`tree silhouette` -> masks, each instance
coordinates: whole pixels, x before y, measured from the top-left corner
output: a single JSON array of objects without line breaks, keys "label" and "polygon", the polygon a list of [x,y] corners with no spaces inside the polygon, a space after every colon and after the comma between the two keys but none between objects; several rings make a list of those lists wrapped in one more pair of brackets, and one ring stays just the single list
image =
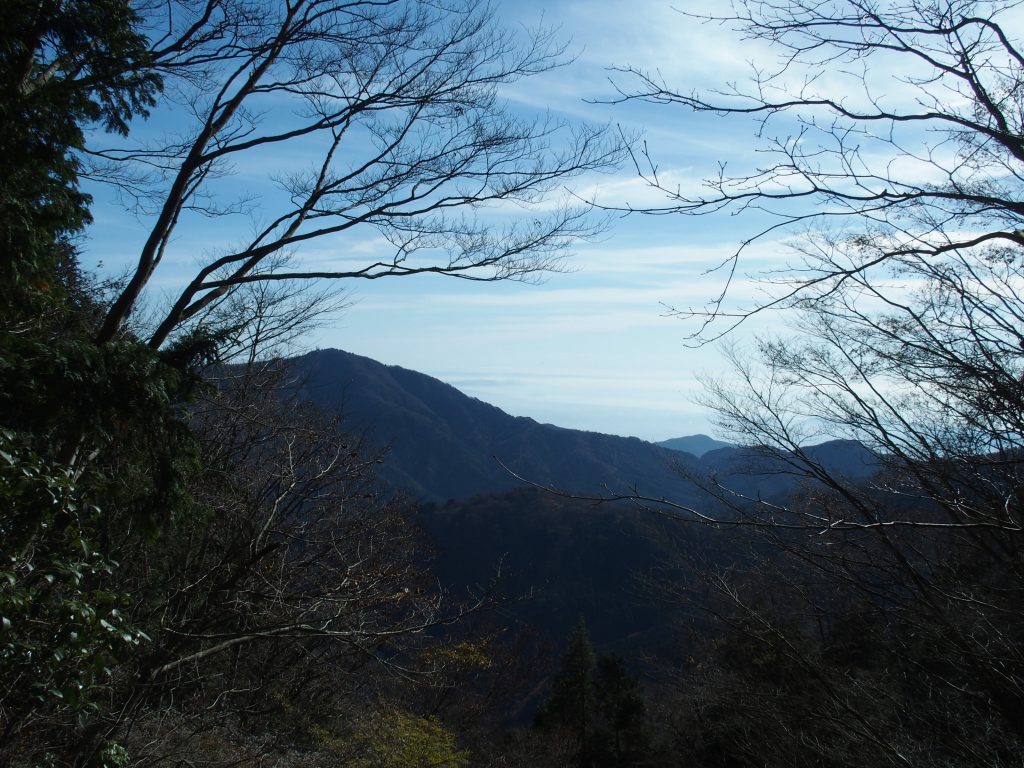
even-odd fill
[{"label": "tree silhouette", "polygon": [[578,765],[614,768],[642,764],[649,750],[646,729],[646,706],[637,678],[628,671],[624,659],[617,655],[596,656],[590,641],[585,621],[582,617],[572,631],[548,696],[536,715],[535,726],[542,730],[568,734],[575,746]]}]

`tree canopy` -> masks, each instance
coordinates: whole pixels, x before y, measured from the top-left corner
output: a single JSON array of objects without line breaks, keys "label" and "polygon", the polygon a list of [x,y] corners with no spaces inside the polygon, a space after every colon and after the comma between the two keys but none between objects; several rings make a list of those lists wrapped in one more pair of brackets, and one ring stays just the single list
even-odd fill
[{"label": "tree canopy", "polygon": [[[146,333],[150,347],[161,348],[174,333],[194,325],[238,286],[275,281],[365,279],[439,273],[471,280],[524,279],[556,266],[563,249],[600,227],[586,206],[560,197],[559,189],[581,173],[608,168],[622,153],[603,128],[568,125],[552,118],[516,115],[500,97],[500,87],[558,66],[564,50],[547,30],[519,36],[496,27],[491,10],[479,3],[299,1],[288,5],[179,2],[147,8],[141,23],[150,37],[151,68],[166,84],[165,109],[172,108],[180,128],[170,138],[122,141],[88,148],[91,177],[113,184],[143,214],[148,232],[131,275],[110,306],[98,337],[113,339],[135,310],[179,229],[204,216],[218,217],[233,228],[208,253]],[[262,170],[251,191],[231,195],[222,181],[242,159]],[[376,252],[364,260],[349,254],[358,233],[378,237]],[[313,241],[325,242],[335,255],[317,259],[305,255]],[[502,219],[484,214],[509,205],[518,215]],[[280,161],[296,151],[300,162]]]}]

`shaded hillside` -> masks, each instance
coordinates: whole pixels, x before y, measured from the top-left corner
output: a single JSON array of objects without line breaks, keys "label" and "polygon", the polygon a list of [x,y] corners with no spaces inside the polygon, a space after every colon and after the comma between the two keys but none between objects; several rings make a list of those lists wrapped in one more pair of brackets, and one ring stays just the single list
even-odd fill
[{"label": "shaded hillside", "polygon": [[[797,489],[793,468],[803,466],[786,455],[745,448],[726,447],[702,452],[701,457],[631,438],[562,428],[523,417],[514,417],[427,375],[338,350],[320,350],[292,360],[302,395],[327,412],[345,415],[348,427],[365,433],[374,446],[388,449],[379,473],[383,481],[420,499],[437,502],[526,487],[507,469],[535,483],[592,495],[637,490],[648,497],[667,498],[705,511],[711,501],[698,487],[712,479],[744,495],[763,498],[780,497]],[[860,480],[877,468],[876,459],[860,445],[849,441],[833,441],[806,449],[808,456]],[[695,443],[692,448],[709,447],[717,441],[697,436],[668,441],[678,445]]]},{"label": "shaded hillside", "polygon": [[[710,588],[700,576],[748,562],[753,544],[747,528],[716,528],[695,522],[683,512],[679,521],[626,505],[566,499],[523,484],[497,462],[538,483],[589,494],[625,493],[635,488],[647,497],[665,498],[721,519],[735,514],[703,488],[725,486],[734,493],[722,493],[732,504],[745,498],[781,500],[801,490],[803,463],[791,455],[749,448],[719,447],[698,457],[629,438],[558,428],[506,413],[423,374],[335,350],[323,350],[293,360],[302,394],[327,411],[344,414],[349,427],[364,431],[374,444],[390,448],[380,468],[382,480],[424,501],[418,519],[435,553],[430,565],[443,589],[459,596],[491,590],[506,601],[494,613],[479,619],[530,637],[539,660],[526,687],[531,690],[549,674],[569,631],[581,615],[601,652],[618,651],[634,658],[683,659],[708,636],[708,615],[691,607]],[[837,441],[807,448],[807,457],[858,479],[876,470],[878,461],[857,443]],[[529,696],[512,707],[526,713],[535,703]],[[672,595],[658,591],[658,582],[672,584]]]},{"label": "shaded hillside", "polygon": [[[701,571],[725,569],[749,557],[752,545],[759,551],[764,542],[745,527],[707,525],[684,513],[659,514],[631,503],[603,503],[557,496],[536,488],[526,487],[422,506],[417,519],[436,549],[431,568],[446,589],[477,594],[490,588],[497,575],[496,593],[511,599],[530,594],[529,601],[510,603],[507,615],[538,630],[549,641],[559,642],[582,615],[587,621],[593,640],[604,649],[655,651],[680,641],[680,622],[690,626],[696,618],[677,604],[669,609],[651,584],[662,580],[667,569],[674,572],[671,581],[679,591]],[[690,468],[700,480],[687,486],[683,494],[669,499],[723,519],[734,513],[700,486],[718,483],[747,498],[782,502],[803,487],[793,474],[792,457],[768,457],[756,450],[729,448],[711,452]],[[836,441],[807,449],[809,457],[836,471],[850,466],[849,475],[862,478],[875,469],[869,453],[856,443]],[[731,503],[740,503],[739,497],[724,493]]]},{"label": "shaded hillside", "polygon": [[305,397],[329,412],[346,414],[350,425],[365,432],[374,445],[390,448],[380,473],[385,481],[422,499],[439,501],[522,487],[523,483],[504,470],[498,460],[519,475],[541,484],[594,494],[606,486],[621,490],[636,487],[649,494],[691,498],[693,487],[678,476],[676,464],[688,465],[693,458],[632,438],[566,429],[539,423],[529,418],[512,416],[429,376],[338,350],[320,350],[294,360]]},{"label": "shaded hillside", "polygon": [[801,449],[806,460],[790,453],[764,448],[734,447],[713,450],[702,455],[698,461],[680,468],[700,484],[721,485],[740,496],[757,499],[781,501],[811,484],[811,464],[819,466],[836,478],[842,478],[853,483],[861,483],[882,469],[880,460],[860,443],[848,440],[833,440]]},{"label": "shaded hillside", "polygon": [[[424,505],[416,519],[435,547],[431,568],[444,589],[458,595],[488,593],[501,602],[499,625],[527,627],[532,635],[549,648],[558,648],[581,616],[586,620],[592,639],[602,652],[614,651],[637,658],[644,653],[672,659],[686,653],[707,618],[677,597],[681,591],[706,589],[698,575],[706,562],[724,566],[746,558],[746,533],[731,528],[722,530],[652,514],[626,504],[600,504],[560,498],[531,487],[476,497],[463,501]],[[672,583],[676,596],[668,600],[658,584]],[[538,669],[538,679],[551,670]]]}]

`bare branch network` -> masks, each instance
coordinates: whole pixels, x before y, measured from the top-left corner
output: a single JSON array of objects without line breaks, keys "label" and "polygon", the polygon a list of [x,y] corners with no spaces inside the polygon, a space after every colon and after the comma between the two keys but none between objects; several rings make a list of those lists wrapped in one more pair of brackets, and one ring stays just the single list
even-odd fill
[{"label": "bare branch network", "polygon": [[[708,380],[704,399],[723,435],[748,448],[733,465],[709,463],[719,474],[693,478],[713,499],[652,499],[635,490],[594,499],[628,501],[659,513],[749,532],[759,559],[746,586],[725,568],[713,584],[738,618],[742,636],[800,666],[820,698],[811,709],[815,730],[780,717],[797,740],[818,739],[817,724],[830,717],[837,724],[819,760],[835,760],[836,743],[872,744],[878,764],[1003,764],[1004,744],[1019,744],[1024,690],[1020,613],[1024,485],[1024,59],[1018,39],[1024,2],[957,0],[734,0],[726,12],[690,18],[734,28],[778,54],[773,65],[760,61],[748,85],[691,93],[674,88],[655,73],[619,69],[619,97],[752,121],[767,162],[735,175],[723,165],[698,196],[666,184],[646,147],[632,154],[640,176],[666,195],[665,205],[635,212],[654,215],[746,214],[759,229],[723,265],[726,288],[706,306],[677,312],[699,322],[691,341],[705,344],[769,307],[795,308],[796,331],[782,336],[763,335],[729,352],[728,374]],[[859,670],[833,677],[801,640],[800,622],[840,616],[851,604],[875,617],[886,654],[885,685],[864,688]],[[773,291],[762,304],[736,309],[725,298],[750,243],[789,234],[798,261],[770,276]],[[891,673],[905,663],[926,694],[876,720]],[[903,731],[904,713],[917,708],[935,725],[924,740]],[[763,476],[762,468],[787,477],[773,492],[743,481],[744,470]],[[780,611],[759,601],[781,583],[787,601]],[[749,759],[768,764],[763,740]],[[753,722],[763,729],[765,707],[759,703]],[[751,697],[747,684],[730,708]],[[930,757],[940,741],[943,758]]]},{"label": "bare branch network", "polygon": [[[218,388],[195,405],[192,424],[203,441],[203,477],[196,484],[196,498],[217,513],[188,527],[186,541],[173,541],[169,549],[125,566],[135,594],[152,598],[153,643],[140,655],[130,683],[139,688],[135,708],[171,689],[198,685],[222,675],[226,664],[234,686],[253,691],[269,686],[282,671],[316,678],[333,665],[347,666],[370,661],[401,675],[428,680],[440,674],[444,659],[421,661],[409,649],[425,641],[425,633],[451,624],[485,605],[486,594],[459,603],[440,590],[418,563],[417,534],[401,501],[386,501],[370,475],[380,456],[368,452],[358,436],[344,434],[338,421],[327,419],[295,396],[292,371],[276,362],[225,368],[217,377]],[[248,662],[230,661],[231,652],[244,654]]]},{"label": "bare branch network", "polygon": [[[252,217],[251,235],[206,257],[149,334],[149,345],[158,347],[240,285],[286,280],[374,279],[432,273],[472,280],[528,279],[556,266],[568,246],[602,227],[586,205],[557,204],[559,189],[581,174],[610,168],[623,153],[602,127],[570,126],[549,116],[525,119],[512,113],[501,97],[501,87],[561,65],[564,51],[548,31],[537,31],[526,40],[495,27],[489,9],[473,1],[444,3],[301,0],[285,3],[251,3],[240,0],[181,0],[143,6],[152,45],[152,64],[162,76],[175,121],[187,123],[174,138],[91,149],[88,158],[91,177],[117,185],[122,196],[143,213],[149,232],[127,286],[114,302],[100,332],[100,341],[112,338],[124,327],[181,228],[193,215]],[[358,228],[381,235],[391,250],[361,263],[343,252],[326,264],[308,264],[302,249]],[[227,199],[217,191],[218,180],[243,160],[277,188],[273,200]],[[281,167],[286,151],[305,158],[297,166]],[[512,206],[515,216],[500,216],[500,207]]]},{"label": "bare branch network", "polygon": [[633,153],[633,163],[647,183],[667,194],[665,206],[635,210],[639,213],[696,215],[749,212],[768,222],[722,266],[731,281],[745,247],[770,235],[819,233],[818,243],[803,249],[803,260],[777,280],[784,286],[761,306],[735,312],[724,308],[725,290],[704,308],[678,311],[680,316],[704,318],[693,338],[700,338],[717,317],[729,328],[764,308],[798,303],[809,286],[827,292],[853,276],[880,266],[899,268],[900,262],[984,253],[989,248],[1024,246],[1022,166],[1024,162],[1024,56],[1008,25],[1020,2],[959,2],[882,4],[866,0],[823,2],[733,1],[730,13],[686,14],[695,21],[737,28],[748,39],[768,42],[778,56],[772,64],[753,62],[750,82],[704,92],[676,90],[657,73],[629,67],[617,70],[618,101],[642,101],[679,106],[700,113],[752,116],[760,121],[761,151],[770,162],[735,176],[723,162],[716,177],[706,180],[706,195],[694,196],[662,182],[655,159],[645,145]]}]

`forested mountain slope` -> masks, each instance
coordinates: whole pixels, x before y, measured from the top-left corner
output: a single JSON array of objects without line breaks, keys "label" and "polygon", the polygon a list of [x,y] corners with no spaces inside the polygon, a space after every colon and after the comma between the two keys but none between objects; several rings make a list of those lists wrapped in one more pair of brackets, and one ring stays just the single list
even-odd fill
[{"label": "forested mountain slope", "polygon": [[[371,445],[386,449],[379,473],[385,483],[423,502],[417,518],[432,544],[431,566],[443,587],[459,595],[489,591],[505,600],[504,620],[536,635],[540,643],[559,644],[579,617],[585,618],[600,646],[645,654],[680,643],[681,622],[692,623],[694,615],[677,605],[667,612],[641,584],[668,566],[684,581],[697,560],[727,568],[747,555],[727,542],[730,536],[700,523],[695,513],[728,519],[738,513],[732,506],[759,499],[783,499],[800,489],[806,465],[794,456],[747,448],[719,447],[698,457],[635,439],[560,428],[513,416],[426,375],[338,350],[319,350],[293,360],[293,375],[301,394],[326,411],[343,415],[347,428],[365,432]],[[864,478],[876,469],[877,460],[857,443],[835,441],[806,449],[806,458],[853,477]],[[634,493],[693,509],[667,507],[668,517],[645,510],[645,503],[595,503],[593,498]],[[527,485],[502,467],[502,463],[524,478],[592,498],[587,500],[564,498]]]},{"label": "forested mountain slope", "polygon": [[423,500],[442,501],[524,486],[501,465],[534,482],[579,492],[600,493],[606,486],[620,491],[636,487],[653,495],[692,498],[693,488],[678,472],[697,467],[693,457],[667,450],[638,439],[560,428],[523,417],[515,417],[426,375],[338,350],[317,350],[294,360],[296,375],[306,396],[324,410],[345,415],[350,427],[365,432],[372,444],[390,449],[380,470],[383,480]]},{"label": "forested mountain slope", "polygon": [[[709,481],[745,495],[770,497],[791,492],[803,468],[790,455],[767,459],[763,452],[730,447],[711,449],[700,456],[627,437],[562,428],[525,417],[515,417],[427,375],[331,348],[312,352],[292,360],[293,374],[302,395],[324,411],[344,416],[348,429],[363,432],[371,445],[387,450],[379,476],[392,487],[424,501],[441,502],[525,487],[511,472],[534,483],[586,495],[639,494],[699,507],[714,503],[699,487]],[[862,447],[853,442],[835,441],[808,448],[808,456],[835,470],[860,479],[874,471],[875,459]]]}]

